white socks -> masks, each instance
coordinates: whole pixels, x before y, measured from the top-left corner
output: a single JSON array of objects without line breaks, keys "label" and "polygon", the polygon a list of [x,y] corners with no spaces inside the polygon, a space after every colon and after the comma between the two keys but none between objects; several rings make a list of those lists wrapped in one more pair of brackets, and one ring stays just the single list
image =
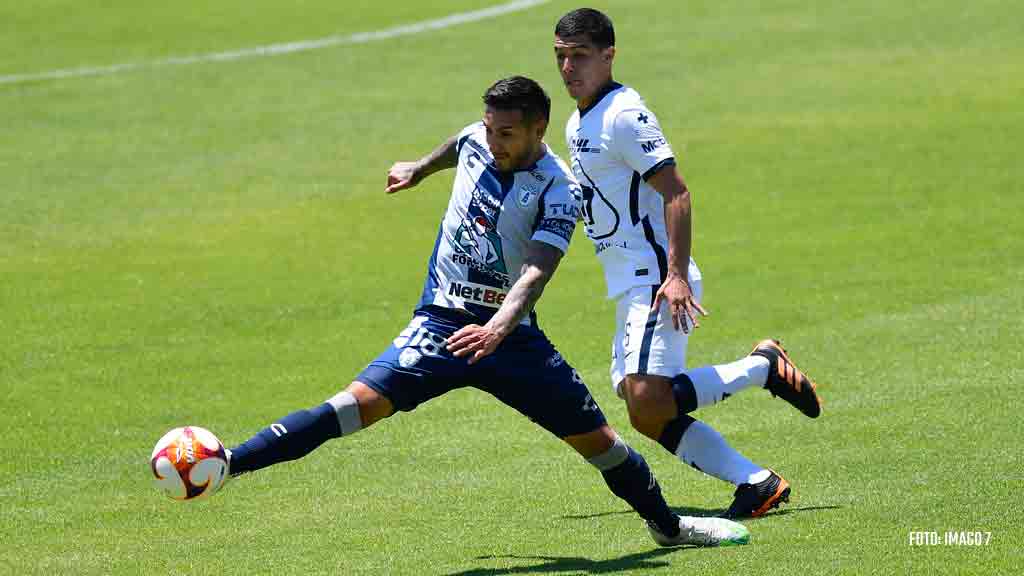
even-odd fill
[{"label": "white socks", "polygon": [[719,433],[708,425],[699,421],[693,421],[684,433],[676,450],[676,455],[683,461],[707,474],[736,485],[747,483],[753,484],[767,479],[770,475],[770,471],[754,464],[731,447]]},{"label": "white socks", "polygon": [[699,367],[685,372],[693,384],[697,399],[697,408],[706,407],[721,401],[730,396],[746,388],[754,386],[763,387],[768,377],[769,363],[766,358],[759,356],[748,356],[729,364]]}]

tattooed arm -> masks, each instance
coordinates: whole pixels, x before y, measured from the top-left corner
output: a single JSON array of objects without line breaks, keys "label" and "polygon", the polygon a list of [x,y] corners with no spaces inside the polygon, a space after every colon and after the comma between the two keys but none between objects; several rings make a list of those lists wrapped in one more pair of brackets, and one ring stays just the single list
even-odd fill
[{"label": "tattooed arm", "polygon": [[453,334],[448,340],[448,349],[457,357],[471,356],[469,360],[471,364],[492,353],[506,336],[513,331],[532,310],[539,299],[546,285],[555,272],[563,254],[558,248],[546,243],[534,240],[530,244],[519,278],[512,287],[496,314],[483,326],[472,324],[465,326]]},{"label": "tattooed arm", "polygon": [[426,177],[435,172],[455,167],[458,159],[457,144],[457,136],[452,136],[426,156],[415,162],[396,162],[388,171],[386,193],[391,194],[401,190],[414,187]]}]

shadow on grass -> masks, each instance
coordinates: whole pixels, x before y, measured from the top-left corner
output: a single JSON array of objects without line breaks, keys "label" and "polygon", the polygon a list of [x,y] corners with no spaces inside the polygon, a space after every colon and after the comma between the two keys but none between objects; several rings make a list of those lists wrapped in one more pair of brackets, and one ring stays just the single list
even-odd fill
[{"label": "shadow on grass", "polygon": [[[842,506],[834,505],[818,506],[795,507],[785,506],[770,512],[758,518],[746,518],[742,521],[759,520],[776,516],[784,516],[789,514],[825,510],[831,510],[842,509]],[[719,515],[725,512],[725,508],[713,509],[690,507],[671,507],[675,513],[684,516],[710,517]],[[582,515],[567,515],[559,518],[570,520],[585,520],[609,516],[634,515],[634,510],[626,510],[605,512]]]},{"label": "shadow on grass", "polygon": [[476,557],[476,560],[488,560],[504,558],[522,560],[537,560],[542,562],[537,564],[503,568],[475,568],[447,574],[446,576],[496,576],[518,574],[536,574],[569,572],[574,573],[584,572],[590,574],[610,574],[618,572],[663,568],[669,566],[669,562],[655,560],[659,557],[681,550],[681,548],[661,548],[640,553],[632,554],[618,558],[603,560],[593,560],[581,557],[533,556],[509,555],[485,556]]},{"label": "shadow on grass", "polygon": [[[561,519],[576,520],[585,520],[610,516],[629,515],[637,514],[629,508],[624,510],[604,512],[580,515],[570,515],[562,516]],[[690,507],[671,507],[676,514],[687,516],[714,516],[724,511],[724,509],[706,509]]]},{"label": "shadow on grass", "polygon": [[744,519],[744,521],[751,520],[760,520],[777,516],[785,516],[790,514],[826,510],[835,510],[842,509],[842,506],[834,505],[829,505],[827,506],[786,507],[784,507],[777,509],[758,518]]},{"label": "shadow on grass", "polygon": [[[582,572],[590,574],[608,574],[628,571],[658,569],[669,566],[668,562],[656,560],[662,556],[691,547],[676,547],[674,548],[659,548],[644,552],[606,560],[593,560],[581,557],[574,557],[507,555],[498,555],[478,556],[476,560],[510,559],[525,560],[537,560],[542,562],[533,565],[502,568],[473,568],[462,571],[449,573],[444,576],[497,576],[519,574],[550,574],[566,572]],[[842,505],[787,507],[753,520],[757,520],[796,513],[842,509]],[[673,507],[673,511],[680,515],[699,516],[714,516],[721,513],[725,509],[708,509],[688,507]],[[584,515],[568,515],[560,518],[572,520],[583,520],[609,516],[636,514],[631,510],[623,510]]]}]

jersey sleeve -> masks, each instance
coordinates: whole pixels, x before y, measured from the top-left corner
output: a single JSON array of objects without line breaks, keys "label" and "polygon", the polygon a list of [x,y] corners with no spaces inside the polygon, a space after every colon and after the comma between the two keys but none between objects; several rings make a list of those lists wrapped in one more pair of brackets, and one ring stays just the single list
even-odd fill
[{"label": "jersey sleeve", "polygon": [[555,177],[546,186],[539,199],[538,209],[532,239],[546,243],[557,248],[564,254],[568,251],[569,246],[580,212],[582,194],[577,183],[572,178]]},{"label": "jersey sleeve", "polygon": [[674,154],[654,114],[645,108],[629,108],[619,112],[614,121],[613,128],[613,140],[618,154],[627,165],[642,176],[645,181],[664,166],[675,164]]},{"label": "jersey sleeve", "polygon": [[457,155],[460,155],[463,147],[467,140],[483,127],[483,123],[479,121],[464,127],[456,136],[456,151]]}]

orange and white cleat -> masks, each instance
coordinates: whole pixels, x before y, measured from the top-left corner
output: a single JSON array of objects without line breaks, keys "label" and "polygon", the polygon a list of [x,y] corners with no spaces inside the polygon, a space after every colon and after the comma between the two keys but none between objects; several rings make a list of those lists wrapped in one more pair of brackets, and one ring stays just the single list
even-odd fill
[{"label": "orange and white cleat", "polygon": [[769,372],[765,388],[769,390],[773,396],[781,397],[799,410],[808,417],[815,418],[819,416],[821,411],[821,401],[816,392],[816,384],[800,371],[792,362],[778,340],[770,339],[760,341],[750,354],[765,357],[769,362]]}]

